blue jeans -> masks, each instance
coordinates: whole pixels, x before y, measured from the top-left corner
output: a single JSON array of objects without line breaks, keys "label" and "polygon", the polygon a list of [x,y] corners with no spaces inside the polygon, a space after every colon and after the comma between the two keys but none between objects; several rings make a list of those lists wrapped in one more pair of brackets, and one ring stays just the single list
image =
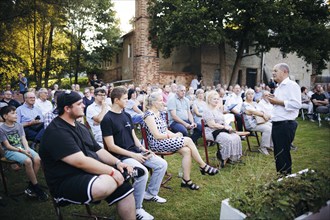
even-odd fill
[{"label": "blue jeans", "polygon": [[[158,195],[161,184],[164,176],[167,169],[167,163],[165,160],[158,156],[152,156],[152,157],[145,161],[143,165],[136,160],[132,158],[128,158],[123,160],[122,162],[127,164],[133,167],[137,167],[141,168],[145,171],[145,175],[135,179],[133,186],[134,188],[134,196],[136,204],[136,209],[142,208],[142,204],[144,197],[145,189],[148,193],[155,196]],[[146,167],[151,168],[153,171],[152,175],[151,175],[147,190],[146,189],[146,187],[148,179],[148,171]]]},{"label": "blue jeans", "polygon": [[[175,133],[177,132],[181,132],[183,135],[184,136],[188,136],[188,132],[187,128],[183,125],[179,123],[174,121],[175,122],[172,122],[170,126],[171,130]],[[194,128],[193,134],[190,136],[193,141],[194,142],[196,143],[199,137],[200,138],[202,135],[202,128],[201,124],[197,124],[197,126],[198,127]],[[183,120],[186,122],[190,124],[190,122],[186,120]]]},{"label": "blue jeans", "polygon": [[143,115],[139,114],[132,117],[133,124],[142,124],[143,122]]}]

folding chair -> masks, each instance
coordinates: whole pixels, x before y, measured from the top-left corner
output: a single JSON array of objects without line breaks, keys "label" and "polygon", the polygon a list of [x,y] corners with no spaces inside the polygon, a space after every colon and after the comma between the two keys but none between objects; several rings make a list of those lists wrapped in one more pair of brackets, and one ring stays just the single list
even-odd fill
[{"label": "folding chair", "polygon": [[[203,144],[205,153],[206,163],[209,164],[208,150],[208,146],[211,146],[209,145],[215,141],[211,140],[207,140],[205,133],[205,123],[203,119],[201,121],[202,128],[202,132]],[[220,145],[219,143],[215,143],[217,144],[217,150],[220,150]]]},{"label": "folding chair", "polygon": [[[242,123],[244,131],[248,132],[253,133],[255,138],[256,138],[258,145],[258,147],[260,147],[260,143],[257,131],[251,131],[247,129],[246,128],[245,122],[243,114],[242,115]],[[251,146],[249,138],[249,135],[246,135],[246,139],[248,146],[250,152],[258,152],[258,150],[251,150]]]},{"label": "folding chair", "polygon": [[[145,148],[149,150],[148,144],[148,140],[146,130],[144,126],[145,125],[141,125],[141,132],[145,147]],[[167,170],[165,176],[167,177],[161,184],[162,187],[167,189],[171,189],[171,187],[165,185],[166,183],[172,179],[172,174],[167,172]],[[175,153],[173,152],[154,152],[155,154],[161,156],[164,160],[164,156],[174,155],[173,154]]]},{"label": "folding chair", "polygon": [[[72,216],[76,217],[93,219],[97,220],[98,219],[104,219],[109,220],[114,219],[110,217],[100,216],[96,215],[92,213],[90,205],[84,204],[86,211],[87,214],[82,214],[74,212],[75,213],[71,213]],[[58,218],[58,220],[63,220],[63,214],[61,208],[72,204],[73,205],[75,204],[71,203],[59,203],[51,196],[51,197],[55,211],[56,214]]]},{"label": "folding chair", "polygon": [[[52,201],[55,212],[58,218],[58,220],[63,220],[63,214],[61,208],[66,206],[73,205],[78,205],[73,203],[60,201],[55,200],[51,192],[50,193],[50,197]],[[92,213],[91,209],[89,204],[84,204],[86,211],[87,214],[82,214],[74,212],[75,213],[71,213],[72,216],[83,218],[88,218],[97,220],[98,219],[103,219],[110,220],[114,219],[110,217],[100,216],[96,215]],[[43,163],[41,162],[42,171],[45,173]],[[98,204],[100,202],[95,202],[95,204]]]}]

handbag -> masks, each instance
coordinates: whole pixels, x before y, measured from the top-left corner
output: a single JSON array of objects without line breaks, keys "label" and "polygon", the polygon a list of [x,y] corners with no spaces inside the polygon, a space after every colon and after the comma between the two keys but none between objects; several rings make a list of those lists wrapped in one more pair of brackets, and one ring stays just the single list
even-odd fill
[{"label": "handbag", "polygon": [[259,116],[255,116],[256,121],[258,125],[261,124],[263,124],[267,122],[263,117]]}]

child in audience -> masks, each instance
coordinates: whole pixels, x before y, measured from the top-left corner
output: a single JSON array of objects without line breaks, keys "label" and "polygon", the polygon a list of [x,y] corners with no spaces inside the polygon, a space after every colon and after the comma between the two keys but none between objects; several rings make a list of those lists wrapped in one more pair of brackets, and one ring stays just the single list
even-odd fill
[{"label": "child in audience", "polygon": [[17,117],[16,108],[13,106],[6,106],[1,109],[0,114],[4,121],[4,122],[0,127],[0,140],[4,153],[5,158],[9,160],[16,161],[21,164],[25,166],[26,173],[29,180],[29,184],[25,192],[28,196],[35,197],[42,201],[48,200],[48,196],[40,187],[37,180],[37,174],[40,167],[40,158],[38,154],[33,150],[29,148],[28,143],[26,139],[23,127],[21,124],[17,123]]}]

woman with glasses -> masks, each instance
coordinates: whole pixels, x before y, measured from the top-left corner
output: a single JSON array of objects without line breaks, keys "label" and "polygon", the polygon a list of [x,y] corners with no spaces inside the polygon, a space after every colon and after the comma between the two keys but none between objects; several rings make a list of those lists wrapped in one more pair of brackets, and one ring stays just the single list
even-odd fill
[{"label": "woman with glasses", "polygon": [[160,113],[164,110],[163,96],[161,92],[153,92],[148,96],[146,104],[147,110],[144,115],[144,119],[146,126],[148,141],[149,146],[152,151],[163,152],[177,152],[182,155],[183,159],[182,160],[183,176],[181,184],[181,187],[186,187],[192,190],[198,190],[200,187],[192,181],[190,177],[191,167],[191,161],[192,159],[198,163],[202,175],[208,174],[209,175],[214,175],[218,173],[218,170],[206,164],[202,159],[196,147],[191,138],[187,137],[183,137],[182,132],[174,133],[168,130],[166,120],[163,114]]}]

